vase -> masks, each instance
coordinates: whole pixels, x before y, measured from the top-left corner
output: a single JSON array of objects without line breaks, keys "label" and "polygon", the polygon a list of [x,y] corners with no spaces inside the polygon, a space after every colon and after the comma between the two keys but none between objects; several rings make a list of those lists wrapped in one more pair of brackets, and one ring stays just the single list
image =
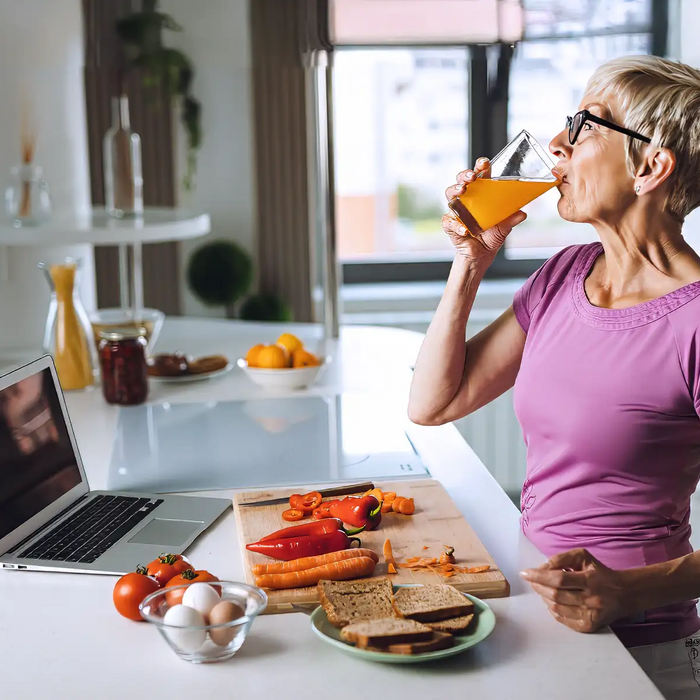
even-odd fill
[{"label": "vase", "polygon": [[98,366],[97,352],[92,336],[92,328],[79,293],[79,279],[82,265],[81,261],[68,258],[61,262],[52,264],[39,263],[39,268],[43,270],[51,291],[51,295],[44,336],[44,351],[52,355],[62,388],[67,391],[82,389],[93,385]]},{"label": "vase", "polygon": [[107,213],[116,218],[143,215],[143,185],[140,136],[131,130],[128,96],[122,95],[112,100],[112,126],[105,134],[103,144],[103,156],[105,203]]},{"label": "vase", "polygon": [[49,185],[42,177],[43,173],[40,166],[29,163],[11,168],[11,172],[13,180],[5,192],[5,208],[6,214],[15,227],[34,226],[41,224],[50,218],[52,209],[52,200]]}]

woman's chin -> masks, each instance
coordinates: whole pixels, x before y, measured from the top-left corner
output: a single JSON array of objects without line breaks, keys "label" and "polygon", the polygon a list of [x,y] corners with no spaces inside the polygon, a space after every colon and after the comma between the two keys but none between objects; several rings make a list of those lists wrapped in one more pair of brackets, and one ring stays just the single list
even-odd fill
[{"label": "woman's chin", "polygon": [[562,195],[557,203],[558,212],[561,218],[569,222],[579,222],[580,218],[577,216],[576,209],[572,205],[568,198]]}]

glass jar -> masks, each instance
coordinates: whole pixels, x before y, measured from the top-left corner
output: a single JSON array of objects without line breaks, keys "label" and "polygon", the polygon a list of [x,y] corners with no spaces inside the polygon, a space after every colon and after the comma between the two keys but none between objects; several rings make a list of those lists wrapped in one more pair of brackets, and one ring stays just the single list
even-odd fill
[{"label": "glass jar", "polygon": [[146,350],[145,328],[113,328],[100,332],[99,348],[103,393],[106,401],[111,404],[126,405],[135,405],[144,403],[148,395],[148,373],[145,350]]},{"label": "glass jar", "polygon": [[5,191],[5,211],[10,220],[15,227],[34,226],[41,224],[50,218],[52,209],[52,200],[48,183],[42,178],[42,168],[32,164],[26,164],[14,167],[11,171],[13,182]]},{"label": "glass jar", "polygon": [[53,356],[60,382],[64,391],[84,389],[94,384],[97,365],[97,355],[90,322],[81,300],[79,290],[79,282],[83,264],[81,259],[64,258],[60,262],[50,263],[41,262],[37,265],[43,272],[50,288],[50,300],[44,335],[43,350]]}]

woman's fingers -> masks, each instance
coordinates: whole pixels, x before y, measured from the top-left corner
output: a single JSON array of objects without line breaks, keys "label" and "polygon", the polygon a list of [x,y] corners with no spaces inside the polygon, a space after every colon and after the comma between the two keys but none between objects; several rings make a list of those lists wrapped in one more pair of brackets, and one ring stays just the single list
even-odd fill
[{"label": "woman's fingers", "polygon": [[451,186],[446,189],[445,194],[448,201],[464,193],[465,188],[478,177],[490,177],[490,171],[491,167],[490,162],[487,158],[479,158],[476,163],[474,169],[469,169],[459,172],[456,178],[456,184]]},{"label": "woman's fingers", "polygon": [[442,218],[442,228],[445,233],[457,236],[467,236],[467,229],[462,225],[460,221],[450,214],[445,214]]},{"label": "woman's fingers", "polygon": [[583,595],[581,591],[574,591],[554,588],[536,583],[531,583],[532,588],[547,601],[551,601],[553,603],[557,603],[565,605],[580,606],[584,605]]}]

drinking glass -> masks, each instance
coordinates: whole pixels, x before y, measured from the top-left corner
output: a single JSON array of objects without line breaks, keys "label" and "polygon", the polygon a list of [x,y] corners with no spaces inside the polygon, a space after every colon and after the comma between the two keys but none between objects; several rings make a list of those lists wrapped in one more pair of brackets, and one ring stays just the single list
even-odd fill
[{"label": "drinking glass", "polygon": [[552,172],[555,162],[549,155],[527,131],[523,130],[500,152],[492,159],[490,177],[479,174],[476,180],[467,185],[464,193],[448,202],[448,206],[466,228],[469,234],[476,236],[501,222],[521,208],[558,184],[559,180]]}]

